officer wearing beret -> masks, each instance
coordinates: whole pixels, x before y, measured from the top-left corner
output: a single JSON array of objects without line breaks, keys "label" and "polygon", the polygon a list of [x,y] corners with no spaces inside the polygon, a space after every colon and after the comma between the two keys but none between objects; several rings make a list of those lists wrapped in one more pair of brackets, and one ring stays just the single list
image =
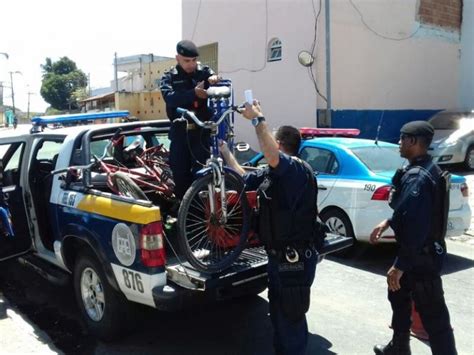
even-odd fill
[{"label": "officer wearing beret", "polygon": [[196,45],[188,40],[183,40],[177,43],[176,66],[165,72],[161,80],[160,90],[166,103],[166,109],[168,117],[172,123],[169,135],[171,141],[170,150],[170,165],[175,183],[175,195],[181,199],[192,182],[194,172],[200,169],[209,156],[209,147],[210,143],[209,132],[202,129],[196,125],[181,118],[177,112],[177,108],[183,108],[195,112],[198,118],[203,121],[210,119],[212,115],[207,106],[207,88],[219,80],[218,76],[208,66],[204,66],[196,60],[199,55]]},{"label": "officer wearing beret", "polygon": [[[443,215],[447,220],[447,210],[449,203],[448,193],[439,186],[446,185],[441,169],[433,162],[427,152],[435,131],[429,122],[423,121],[413,121],[402,126],[399,144],[400,155],[409,161],[409,165],[403,169],[399,169],[393,178],[391,196],[389,203],[393,211],[392,218],[383,221],[374,228],[370,236],[370,243],[377,243],[383,233],[389,226],[394,230],[398,248],[397,257],[387,273],[388,296],[393,312],[392,319],[393,339],[386,345],[376,345],[373,350],[377,354],[411,354],[409,342],[412,300],[429,336],[432,354],[456,355],[455,341],[445,300],[440,274],[446,252],[446,246],[440,225]],[[446,204],[442,206],[443,197]],[[445,214],[440,213],[443,209]]]}]

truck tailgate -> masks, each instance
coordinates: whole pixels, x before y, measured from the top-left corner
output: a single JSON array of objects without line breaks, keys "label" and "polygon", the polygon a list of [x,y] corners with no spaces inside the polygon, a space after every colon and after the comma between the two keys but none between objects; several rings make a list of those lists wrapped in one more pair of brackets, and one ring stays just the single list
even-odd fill
[{"label": "truck tailgate", "polygon": [[203,290],[226,286],[236,286],[262,278],[266,277],[266,272],[267,256],[263,247],[246,248],[231,267],[219,273],[212,274],[200,272],[194,269],[188,262],[183,259],[178,260],[176,257],[168,259],[168,265],[166,266],[167,276],[169,280],[184,288],[205,291]]}]

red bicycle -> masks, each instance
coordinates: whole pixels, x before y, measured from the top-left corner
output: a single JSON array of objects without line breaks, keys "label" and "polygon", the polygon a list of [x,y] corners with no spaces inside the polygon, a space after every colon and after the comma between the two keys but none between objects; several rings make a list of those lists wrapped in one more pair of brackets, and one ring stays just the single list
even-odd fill
[{"label": "red bicycle", "polygon": [[[101,157],[93,156],[96,161],[91,171],[101,174],[105,173],[107,186],[113,193],[138,199],[143,199],[147,200],[155,194],[164,199],[170,201],[175,199],[174,190],[174,183],[168,161],[169,152],[162,144],[145,149],[142,148],[140,141],[136,140],[124,149],[124,144],[125,136],[118,131],[106,146]],[[113,157],[111,161],[104,158],[107,156]]]}]

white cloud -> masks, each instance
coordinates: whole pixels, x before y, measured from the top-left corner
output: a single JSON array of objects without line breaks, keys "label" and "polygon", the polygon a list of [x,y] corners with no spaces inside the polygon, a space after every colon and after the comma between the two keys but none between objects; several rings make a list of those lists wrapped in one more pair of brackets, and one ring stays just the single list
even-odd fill
[{"label": "white cloud", "polygon": [[[3,2],[1,8],[3,16],[0,22],[0,52],[9,53],[9,61],[0,55],[0,79],[6,87],[11,85],[8,71],[21,71],[23,75],[14,75],[15,105],[25,112],[27,108],[27,92],[32,91],[30,107],[32,111],[43,111],[48,105],[41,98],[40,92],[42,74],[40,65],[44,63],[46,56],[56,60],[63,56],[67,56],[75,62],[81,70],[90,75],[92,88],[108,86],[113,77],[113,67],[114,51],[120,56],[152,53],[157,55],[174,56],[176,43],[181,37],[181,0],[135,0],[131,1],[115,0],[85,0],[81,1],[48,0],[38,1],[16,0]],[[10,104],[11,100],[10,89],[4,88],[4,104]]]}]

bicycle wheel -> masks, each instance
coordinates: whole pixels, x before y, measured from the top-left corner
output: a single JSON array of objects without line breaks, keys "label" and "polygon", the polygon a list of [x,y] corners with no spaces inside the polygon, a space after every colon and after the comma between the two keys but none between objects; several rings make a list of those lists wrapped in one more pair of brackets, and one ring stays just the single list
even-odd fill
[{"label": "bicycle wheel", "polygon": [[126,174],[122,172],[117,172],[111,175],[111,181],[114,188],[120,195],[130,197],[136,199],[149,200],[145,194],[137,184]]},{"label": "bicycle wheel", "polygon": [[[227,220],[223,221],[222,214],[220,188],[213,183],[213,175],[209,174],[195,181],[187,191],[181,203],[178,214],[178,239],[180,247],[190,264],[200,271],[214,273],[219,272],[230,266],[238,257],[245,246],[249,231],[250,223],[250,210],[242,179],[235,174],[226,172],[225,179],[227,214]],[[215,213],[211,215],[210,204],[211,197],[214,201]]]}]

